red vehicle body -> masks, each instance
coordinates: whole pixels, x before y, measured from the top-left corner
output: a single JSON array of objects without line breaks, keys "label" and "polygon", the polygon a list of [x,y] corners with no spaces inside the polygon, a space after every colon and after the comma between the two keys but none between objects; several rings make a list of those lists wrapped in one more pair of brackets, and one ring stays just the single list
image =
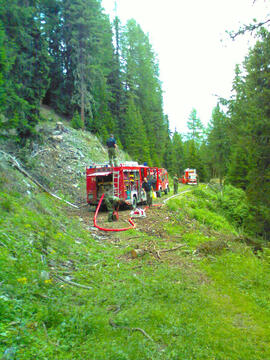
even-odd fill
[{"label": "red vehicle body", "polygon": [[161,197],[161,193],[163,192],[166,194],[170,191],[169,186],[168,173],[166,169],[162,168],[153,167],[149,167],[147,171],[148,175],[148,179],[150,179],[152,183],[153,190],[157,192],[157,197]]},{"label": "red vehicle body", "polygon": [[183,184],[193,185],[197,185],[197,178],[196,169],[191,169],[187,168],[189,169],[185,169],[184,174],[180,180]]},{"label": "red vehicle body", "polygon": [[143,165],[139,165],[135,162],[127,162],[116,167],[112,167],[108,165],[94,165],[86,169],[86,180],[87,202],[92,205],[96,205],[99,201],[103,193],[117,196],[126,204],[136,207],[137,203],[141,203],[146,202],[146,195],[142,189],[142,184],[145,177],[149,180],[152,180],[151,176],[156,179],[154,186],[154,191],[163,191],[167,193],[169,188],[168,185],[168,175],[166,169],[153,168]]}]

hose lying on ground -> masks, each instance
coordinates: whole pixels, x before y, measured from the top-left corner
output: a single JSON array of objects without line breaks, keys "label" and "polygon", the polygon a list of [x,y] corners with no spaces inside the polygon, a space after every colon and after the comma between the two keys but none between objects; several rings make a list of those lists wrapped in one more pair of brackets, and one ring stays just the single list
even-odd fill
[{"label": "hose lying on ground", "polygon": [[96,219],[97,221],[97,216],[102,202],[104,197],[104,193],[101,197],[95,212],[94,219],[94,226],[100,230],[107,231],[116,232],[129,230],[135,228],[136,225],[134,223],[130,217],[129,220],[129,221],[131,225],[130,227],[118,229],[107,228],[103,228],[98,225],[97,224]]},{"label": "hose lying on ground", "polygon": [[[101,197],[95,212],[94,219],[94,226],[100,230],[104,231],[108,231],[115,232],[124,231],[132,229],[136,227],[136,225],[132,220],[132,218],[129,218],[129,222],[132,226],[125,228],[118,229],[106,228],[101,227],[98,225],[97,224],[97,216],[102,202],[104,197],[104,193]],[[156,207],[163,206],[163,204],[162,204],[154,204],[151,206],[158,206]],[[150,207],[148,206],[147,205],[144,209],[146,210]]]}]

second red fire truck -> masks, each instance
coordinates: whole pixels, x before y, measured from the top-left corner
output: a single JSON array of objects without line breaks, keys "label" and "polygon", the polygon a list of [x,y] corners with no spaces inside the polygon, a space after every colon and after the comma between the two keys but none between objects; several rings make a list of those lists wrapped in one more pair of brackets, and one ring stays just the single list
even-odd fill
[{"label": "second red fire truck", "polygon": [[189,168],[184,170],[184,173],[181,179],[180,180],[183,184],[192,185],[196,185],[198,184],[197,177],[196,169],[189,169]]}]

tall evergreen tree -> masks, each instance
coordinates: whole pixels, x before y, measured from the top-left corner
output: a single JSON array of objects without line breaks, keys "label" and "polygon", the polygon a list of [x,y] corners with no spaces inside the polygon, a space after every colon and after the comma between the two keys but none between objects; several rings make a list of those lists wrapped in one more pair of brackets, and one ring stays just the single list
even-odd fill
[{"label": "tall evergreen tree", "polygon": [[48,50],[50,57],[49,76],[50,80],[50,84],[42,103],[52,106],[57,112],[64,114],[66,113],[66,103],[71,101],[69,99],[65,101],[63,94],[64,94],[64,81],[65,77],[64,56],[64,46],[63,31],[64,27],[63,6],[63,2],[60,0],[43,0],[40,5],[43,18],[43,25],[48,43]]},{"label": "tall evergreen tree", "polygon": [[12,84],[7,93],[7,99],[5,115],[10,119],[18,118],[17,132],[23,142],[28,137],[32,135],[38,120],[40,103],[44,96],[49,84],[48,73],[49,56],[48,55],[48,45],[42,29],[42,19],[38,1],[31,0],[15,0],[9,1],[1,0],[0,5],[0,20],[3,24],[8,42],[9,42],[8,59],[10,65],[7,77]]},{"label": "tall evergreen tree", "polygon": [[206,177],[206,170],[203,162],[200,155],[199,147],[195,140],[192,139],[187,141],[184,144],[184,152],[185,164],[185,168],[195,168],[197,171],[200,181],[205,181]]},{"label": "tall evergreen tree", "polygon": [[188,135],[188,139],[191,139],[199,144],[202,142],[204,133],[204,128],[202,123],[197,114],[197,110],[193,108],[188,119],[187,124],[189,131]]},{"label": "tall evergreen tree", "polygon": [[136,160],[140,162],[146,162],[151,166],[151,160],[149,150],[149,146],[148,141],[146,135],[145,128],[140,113],[136,107],[135,103],[132,97],[128,101],[126,115],[125,114],[126,129],[125,127],[126,134],[125,138],[126,144],[126,149],[129,154]]},{"label": "tall evergreen tree", "polygon": [[182,174],[185,167],[184,148],[184,147],[181,135],[176,131],[175,131],[173,135],[172,141],[173,149],[173,171],[179,176]]},{"label": "tall evergreen tree", "polygon": [[[270,72],[269,68],[270,48],[270,33],[262,29],[260,38],[253,49],[251,49],[243,64],[244,71],[242,73],[239,67],[237,69],[234,84],[235,93],[229,102],[230,126],[230,135],[233,148],[232,156],[229,168],[229,180],[237,185],[242,187],[246,190],[250,200],[256,207],[262,209],[258,213],[257,222],[266,233],[270,234],[270,213],[266,210],[270,208],[270,189],[269,185],[270,175],[270,165],[269,161],[270,141]],[[243,176],[234,177],[237,171]]]},{"label": "tall evergreen tree", "polygon": [[167,135],[166,120],[163,113],[162,94],[161,85],[158,76],[158,66],[156,58],[149,41],[148,36],[145,35],[139,25],[133,20],[129,20],[124,30],[122,37],[122,55],[125,60],[124,67],[124,80],[126,95],[127,99],[130,92],[133,96],[137,108],[140,112],[145,127],[150,148],[150,152],[153,163],[158,166],[162,165]]},{"label": "tall evergreen tree", "polygon": [[227,167],[230,150],[228,133],[226,117],[224,113],[220,108],[220,104],[217,104],[212,113],[212,118],[210,122],[210,126],[208,137],[208,155],[211,162],[211,166],[213,170],[213,176],[219,178],[221,184],[225,175]]},{"label": "tall evergreen tree", "polygon": [[7,62],[6,49],[5,39],[6,39],[5,33],[1,21],[0,24],[0,110],[2,113],[5,107],[6,99],[5,79],[5,78],[7,71],[8,66]]}]

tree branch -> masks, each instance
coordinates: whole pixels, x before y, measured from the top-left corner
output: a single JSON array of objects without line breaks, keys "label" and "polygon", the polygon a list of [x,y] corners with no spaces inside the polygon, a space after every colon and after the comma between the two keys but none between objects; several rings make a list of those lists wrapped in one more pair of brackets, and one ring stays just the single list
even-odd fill
[{"label": "tree branch", "polygon": [[236,32],[227,32],[232,40],[234,40],[240,35],[242,35],[246,33],[247,32],[252,32],[257,29],[270,22],[270,19],[265,20],[265,21],[253,24],[245,25]]},{"label": "tree branch", "polygon": [[93,288],[85,285],[84,285],[68,280],[65,279],[58,275],[53,274],[53,278],[54,277],[59,280],[68,284],[72,286],[74,286],[90,290]]},{"label": "tree branch", "polygon": [[116,328],[120,328],[128,330],[132,332],[138,331],[142,333],[147,339],[153,342],[155,341],[142,329],[140,328],[135,327],[137,328],[132,328],[125,326],[118,325],[114,323],[111,319],[109,319],[109,323],[112,327]]}]

